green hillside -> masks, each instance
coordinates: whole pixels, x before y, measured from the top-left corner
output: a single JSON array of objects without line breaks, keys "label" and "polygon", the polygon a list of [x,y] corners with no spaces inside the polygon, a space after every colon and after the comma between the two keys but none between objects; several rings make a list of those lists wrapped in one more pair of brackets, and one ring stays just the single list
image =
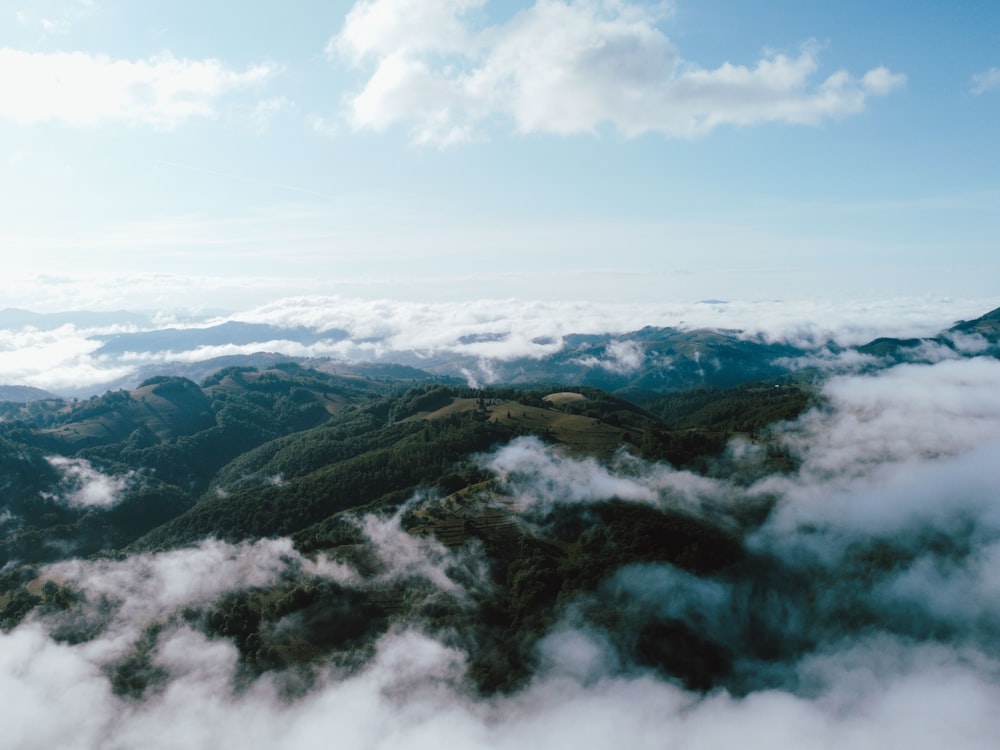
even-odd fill
[{"label": "green hillside", "polygon": [[[748,518],[718,524],[670,503],[636,504],[609,492],[584,505],[529,510],[495,478],[485,457],[506,446],[521,446],[548,461],[577,461],[590,472],[628,460],[667,461],[679,467],[710,474],[732,436],[767,444],[767,424],[794,417],[811,403],[811,392],[801,385],[764,383],[723,390],[694,389],[638,405],[593,387],[540,386],[478,390],[451,385],[332,374],[287,363],[270,369],[239,367],[222,370],[198,384],[180,377],[154,377],[130,391],[115,391],[82,402],[48,401],[13,408],[0,427],[0,472],[7,520],[0,528],[0,623],[9,628],[35,609],[72,612],[89,606],[60,582],[41,577],[39,564],[68,557],[123,555],[183,548],[209,538],[235,543],[289,536],[300,553],[353,567],[367,582],[349,587],[305,572],[271,588],[247,588],[183,616],[209,633],[236,643],[248,678],[267,670],[299,667],[321,657],[349,666],[363,661],[375,639],[395,624],[415,622],[446,640],[458,638],[471,657],[471,676],[478,690],[490,692],[516,687],[531,674],[539,640],[575,601],[579,616],[614,634],[616,612],[603,604],[603,580],[625,566],[663,561],[696,575],[719,575],[746,559],[741,537]],[[650,623],[631,647],[646,667],[662,671],[695,688],[707,687],[732,667],[725,648],[680,622]],[[380,523],[418,544],[442,545],[441,550],[477,549],[487,568],[466,571],[455,561],[447,573],[463,580],[471,600],[458,607],[417,573],[387,575],[391,565],[365,524]],[[113,674],[113,683],[122,694],[140,694],[156,678],[141,641]],[[765,451],[753,469],[757,474],[788,469],[781,457]]]}]

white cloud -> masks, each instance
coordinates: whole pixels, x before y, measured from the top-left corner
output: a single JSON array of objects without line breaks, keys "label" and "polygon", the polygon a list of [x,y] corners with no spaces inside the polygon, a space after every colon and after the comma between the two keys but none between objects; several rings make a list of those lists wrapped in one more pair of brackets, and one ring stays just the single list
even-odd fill
[{"label": "white cloud", "polygon": [[961,658],[950,649],[910,645],[885,637],[817,656],[802,665],[803,680],[822,687],[812,698],[772,689],[740,697],[721,691],[700,697],[650,675],[616,675],[605,661],[604,645],[585,633],[560,633],[546,641],[544,657],[551,670],[521,692],[477,701],[461,689],[465,655],[411,630],[382,638],[372,661],[362,672],[341,679],[323,673],[309,694],[291,700],[267,677],[241,692],[231,690],[237,661],[234,647],[183,627],[164,632],[152,658],[169,675],[161,695],[132,701],[112,695],[108,678],[82,646],[52,641],[39,627],[25,626],[0,636],[0,687],[7,698],[0,709],[11,747],[206,748],[226,746],[285,749],[329,746],[332,737],[343,747],[407,750],[434,747],[498,750],[525,747],[572,747],[587,750],[623,746],[645,750],[666,747],[702,749],[742,745],[782,749],[907,747],[928,750],[956,744],[964,748],[992,748],[1000,725],[995,708],[1000,692],[991,676],[995,663]]},{"label": "white cloud", "polygon": [[868,376],[843,376],[828,381],[823,390],[830,408],[811,410],[784,428],[784,440],[803,463],[795,477],[774,476],[761,482],[755,490],[784,497],[779,510],[773,514],[761,544],[778,548],[792,528],[809,528],[812,532],[793,538],[792,543],[820,550],[838,547],[830,541],[859,535],[900,539],[917,528],[934,527],[954,535],[974,518],[977,532],[987,538],[1000,537],[1000,526],[993,468],[1000,457],[1000,396],[995,386],[1000,373],[1000,361],[986,357],[926,365],[902,365]]},{"label": "white cloud", "polygon": [[491,581],[484,563],[469,546],[452,552],[433,537],[416,537],[403,529],[402,518],[411,509],[427,501],[426,495],[418,494],[387,519],[369,513],[356,520],[358,528],[363,532],[369,548],[380,564],[379,572],[368,580],[376,586],[407,584],[419,579],[429,583],[435,591],[449,596],[453,606],[467,606],[471,604],[467,594],[474,591],[482,592],[491,588]]},{"label": "white cloud", "polygon": [[150,623],[169,618],[182,608],[189,606],[204,606],[226,593],[245,587],[272,585],[290,573],[302,573],[344,582],[355,579],[354,570],[321,557],[316,563],[296,553],[289,539],[259,540],[255,542],[233,545],[209,539],[196,546],[153,554],[133,554],[122,560],[101,560],[91,561],[72,559],[49,565],[43,571],[43,577],[73,586],[87,601],[100,609],[100,617],[104,619],[105,638],[95,643],[88,649],[92,658],[102,661],[114,657]]},{"label": "white cloud", "polygon": [[[876,300],[829,299],[740,301],[709,303],[674,301],[635,304],[543,301],[516,299],[486,299],[462,302],[418,303],[398,300],[316,296],[285,298],[232,316],[233,320],[329,330],[344,329],[352,339],[383,338],[388,349],[407,350],[453,350],[499,360],[558,351],[559,345],[538,343],[573,333],[624,333],[650,326],[658,327],[739,329],[747,335],[763,334],[770,340],[785,341],[806,347],[819,347],[831,340],[843,346],[866,343],[879,336],[916,337],[935,336],[960,318],[973,319],[998,305],[998,300],[903,298]],[[483,336],[471,344],[457,344],[460,337],[471,334]]]},{"label": "white cloud", "polygon": [[241,72],[231,69],[215,59],[196,60],[180,59],[168,53],[146,59],[128,60],[80,52],[35,53],[3,47],[0,51],[0,116],[25,125],[54,121],[74,125],[91,126],[109,122],[120,122],[133,126],[149,126],[160,129],[170,129],[193,117],[214,117],[220,99],[230,92],[262,83],[275,73],[274,65],[260,64]]},{"label": "white cloud", "polygon": [[886,363],[880,358],[851,349],[836,351],[827,348],[823,348],[810,354],[799,357],[778,358],[774,364],[794,371],[813,368],[829,373],[847,373],[859,371]]},{"label": "white cloud", "polygon": [[829,381],[822,389],[834,407],[834,412],[815,411],[803,419],[793,441],[808,459],[807,469],[821,473],[844,473],[850,465],[860,467],[907,460],[914,457],[933,458],[969,450],[985,441],[1000,439],[1000,397],[995,386],[1000,375],[1000,362],[987,356],[964,360],[944,361],[931,365],[901,365],[868,377],[840,377]]},{"label": "white cloud", "polygon": [[704,135],[720,125],[746,125],[767,122],[814,125],[861,111],[870,96],[882,96],[903,85],[906,77],[881,67],[867,71],[859,80],[842,69],[817,82],[818,59],[813,45],[806,45],[795,55],[770,53],[752,66],[727,63],[711,70],[683,60],[658,25],[664,9],[609,0],[540,0],[503,23],[477,26],[469,19],[487,6],[485,0],[361,0],[348,15],[342,30],[329,42],[328,53],[341,55],[354,65],[372,70],[361,90],[348,101],[354,128],[381,130],[398,123],[409,123],[416,142],[443,145],[479,137],[485,123],[498,117],[511,120],[519,133],[591,134],[607,123],[629,138],[648,132],[686,138]]},{"label": "white cloud", "polygon": [[29,327],[18,330],[0,329],[0,382],[30,385],[35,387],[58,390],[95,382],[106,382],[129,375],[134,369],[132,365],[102,361],[92,355],[101,343],[88,338],[96,333],[112,333],[115,329],[83,329],[70,325],[64,325],[52,330],[39,330]]},{"label": "white cloud", "polygon": [[467,12],[485,7],[485,0],[360,0],[346,16],[344,30],[327,44],[327,55],[342,52],[358,63],[370,58],[378,59],[399,52],[415,53],[434,52],[471,52],[474,46],[473,34],[462,19]]},{"label": "white cloud", "polygon": [[[624,374],[635,371],[641,368],[646,358],[645,351],[640,343],[633,341],[612,341],[605,348],[606,359],[600,359],[594,356],[583,357],[573,361],[588,367],[599,367],[613,373]],[[668,366],[668,362],[663,362],[664,366]]]},{"label": "white cloud", "polygon": [[[648,326],[686,329],[709,328],[731,329],[816,350],[815,359],[798,364],[843,372],[857,371],[877,360],[854,354],[833,355],[824,345],[831,340],[841,346],[864,344],[879,336],[934,337],[957,320],[975,318],[1000,304],[998,298],[900,298],[880,300],[775,300],[698,303],[670,301],[655,303],[596,303],[503,299],[426,303],[384,299],[314,296],[284,298],[225,318],[194,312],[190,315],[165,314],[155,326],[180,327],[233,320],[323,331],[344,330],[348,338],[335,337],[308,345],[286,340],[260,341],[249,344],[202,347],[186,351],[137,352],[114,358],[96,354],[102,343],[98,337],[137,329],[64,325],[47,330],[24,327],[0,329],[0,384],[24,384],[59,392],[79,393],[133,375],[139,366],[174,360],[192,362],[218,356],[272,351],[296,357],[331,357],[355,361],[391,360],[400,353],[454,353],[477,358],[477,369],[466,374],[473,383],[495,382],[494,363],[521,357],[542,357],[561,351],[566,334],[628,333]],[[38,277],[27,290],[38,300],[51,296],[50,310],[76,307],[70,299],[100,300],[105,310],[144,298],[147,307],[196,290],[203,295],[218,296],[228,288],[265,289],[268,280],[243,277],[216,279],[161,275],[122,275],[101,280],[85,279],[77,285],[49,277]],[[586,363],[625,372],[640,361],[642,348],[631,341],[611,344],[604,358]],[[963,353],[974,354],[985,344],[979,337],[958,335],[952,343]],[[14,290],[0,278],[0,288],[12,300]],[[938,346],[939,354],[955,354]]]},{"label": "white cloud", "polygon": [[33,30],[40,29],[44,34],[66,36],[71,32],[82,22],[89,20],[97,9],[96,3],[91,0],[59,0],[55,2],[32,2],[14,13],[19,26]]},{"label": "white cloud", "polygon": [[686,471],[678,471],[666,464],[650,464],[626,454],[618,455],[611,466],[605,466],[592,458],[574,459],[532,437],[520,437],[480,461],[496,476],[501,493],[513,499],[518,511],[529,512],[540,509],[544,512],[557,505],[574,505],[605,502],[614,499],[645,504],[705,510],[720,497],[720,485],[714,481]]},{"label": "white cloud", "polygon": [[86,459],[51,456],[46,460],[63,475],[62,490],[56,499],[72,507],[85,508],[106,508],[116,505],[122,498],[122,494],[134,480],[134,473],[130,472],[121,476],[110,476],[97,471]]},{"label": "white cloud", "polygon": [[990,69],[973,75],[972,80],[971,93],[978,95],[998,89],[1000,89],[1000,68],[992,67]]}]

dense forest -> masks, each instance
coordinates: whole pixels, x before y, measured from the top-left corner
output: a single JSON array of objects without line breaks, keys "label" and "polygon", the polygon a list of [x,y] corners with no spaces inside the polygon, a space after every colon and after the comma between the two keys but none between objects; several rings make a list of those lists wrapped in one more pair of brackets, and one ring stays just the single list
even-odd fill
[{"label": "dense forest", "polygon": [[[608,467],[634,459],[710,476],[726,459],[727,443],[736,438],[763,446],[749,471],[756,474],[789,470],[789,458],[768,436],[769,425],[798,415],[819,400],[808,384],[789,382],[750,383],[727,389],[694,389],[636,403],[589,386],[532,385],[475,389],[442,381],[418,384],[385,376],[336,375],[286,362],[269,368],[225,367],[198,383],[179,376],[153,376],[131,390],[118,390],[78,402],[55,399],[0,404],[0,476],[5,510],[0,540],[0,625],[9,630],[34,612],[71,612],[84,606],[73,586],[44,575],[45,565],[72,558],[112,559],[184,548],[210,538],[234,544],[289,537],[298,554],[354,566],[369,583],[350,586],[304,572],[274,586],[245,588],[179,615],[216,637],[229,639],[240,649],[246,680],[267,670],[301,668],[320,657],[348,666],[362,661],[377,637],[398,622],[419,622],[426,631],[457,640],[472,656],[470,675],[481,692],[513,689],[531,674],[535,645],[571,604],[614,633],[613,615],[599,603],[606,578],[626,565],[663,560],[700,576],[747,564],[741,536],[753,513],[724,528],[671,504],[635,505],[611,494],[588,506],[519,513],[488,463],[490,453],[514,444]],[[467,582],[472,602],[455,603],[418,575],[386,578],[386,563],[371,538],[371,518],[416,543],[439,545],[443,556],[472,546],[484,553],[489,569]],[[696,687],[707,687],[730,669],[726,649],[680,623],[653,619],[641,628],[631,649],[647,663]],[[149,660],[151,636],[141,639],[113,670],[112,683],[123,695],[140,694],[157,681]],[[70,640],[91,638],[101,627],[81,615],[63,634]],[[675,636],[666,650],[658,636],[664,628]],[[448,576],[473,576],[450,562]]]}]

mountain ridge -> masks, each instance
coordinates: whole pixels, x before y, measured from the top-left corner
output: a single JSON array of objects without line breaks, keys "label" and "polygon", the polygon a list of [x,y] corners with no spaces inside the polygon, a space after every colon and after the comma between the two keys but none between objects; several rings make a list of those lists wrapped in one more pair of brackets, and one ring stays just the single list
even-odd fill
[{"label": "mountain ridge", "polygon": [[[729,387],[756,380],[799,376],[801,370],[847,366],[849,353],[861,356],[856,365],[871,368],[904,361],[931,362],[941,358],[980,355],[1000,356],[1000,307],[974,319],[958,322],[934,336],[919,338],[878,337],[864,344],[845,347],[828,342],[806,346],[751,336],[737,329],[691,329],[647,326],[624,334],[565,334],[561,339],[536,343],[540,351],[526,355],[510,354],[493,356],[466,348],[496,344],[509,334],[477,334],[457,346],[434,351],[395,349],[385,351],[377,359],[298,356],[265,351],[183,361],[164,361],[137,367],[132,374],[106,382],[103,386],[70,391],[63,395],[88,396],[115,388],[133,388],[141,381],[159,374],[179,375],[198,381],[228,366],[269,367],[284,361],[344,374],[403,377],[403,367],[412,381],[464,382],[469,385],[552,383],[583,385],[650,398],[693,387]],[[178,328],[95,337],[107,357],[124,352],[142,353],[141,345],[159,342],[175,351],[196,351],[201,346],[220,346],[232,333],[244,347],[284,340],[302,347],[322,341],[350,342],[347,330],[324,331],[232,322],[205,328]]]}]

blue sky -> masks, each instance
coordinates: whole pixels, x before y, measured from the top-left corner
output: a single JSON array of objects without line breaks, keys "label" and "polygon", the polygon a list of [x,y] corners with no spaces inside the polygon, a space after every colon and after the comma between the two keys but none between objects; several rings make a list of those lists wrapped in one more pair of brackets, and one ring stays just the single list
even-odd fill
[{"label": "blue sky", "polygon": [[411,0],[276,3],[90,0],[11,1],[0,9],[0,233],[6,269],[0,287],[8,305],[32,308],[245,308],[279,297],[302,294],[429,301],[489,298],[654,302],[662,299],[877,298],[997,298],[1000,188],[1000,4],[989,2],[698,2]]}]

